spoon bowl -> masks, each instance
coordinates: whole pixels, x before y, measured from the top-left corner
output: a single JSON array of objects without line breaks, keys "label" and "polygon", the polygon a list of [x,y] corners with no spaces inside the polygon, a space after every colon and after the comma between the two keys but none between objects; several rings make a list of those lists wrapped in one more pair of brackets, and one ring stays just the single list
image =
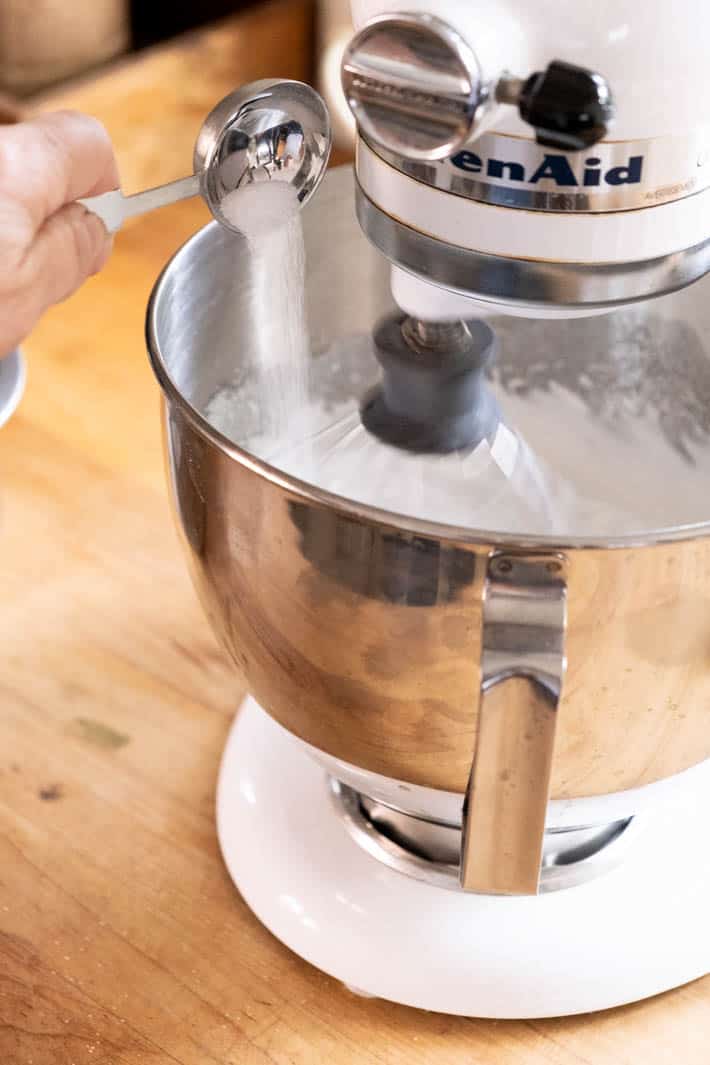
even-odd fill
[{"label": "spoon bowl", "polygon": [[297,81],[265,79],[239,89],[225,97],[207,117],[198,136],[194,153],[194,171],[200,174],[200,190],[214,217],[229,230],[239,231],[223,208],[226,197],[246,184],[261,182],[280,182],[291,186],[295,191],[299,206],[303,206],[317,188],[327,166],[331,142],[330,122],[327,109],[321,97],[310,87]]}]

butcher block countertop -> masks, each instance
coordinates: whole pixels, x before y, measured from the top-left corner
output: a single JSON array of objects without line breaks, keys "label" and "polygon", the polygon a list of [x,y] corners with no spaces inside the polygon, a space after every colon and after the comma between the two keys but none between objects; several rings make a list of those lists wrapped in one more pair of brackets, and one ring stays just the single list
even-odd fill
[{"label": "butcher block countertop", "polygon": [[[22,407],[0,435],[0,1061],[4,1065],[509,1065],[706,1065],[710,1058],[710,979],[618,1011],[564,1020],[496,1023],[434,1015],[354,996],[282,947],[251,915],[227,876],[216,844],[214,806],[218,761],[243,688],[208,629],[189,582],[169,513],[161,452],[158,394],[143,347],[143,317],[151,284],[170,255],[208,217],[201,203],[187,202],[133,222],[118,237],[109,267],[74,298],[49,314],[26,345],[30,379]],[[214,102],[237,83],[268,74],[308,77],[312,11],[297,1],[260,9],[136,59],[42,101],[47,106],[76,106],[104,119],[115,140],[127,191],[182,175],[188,167],[196,129]]]}]

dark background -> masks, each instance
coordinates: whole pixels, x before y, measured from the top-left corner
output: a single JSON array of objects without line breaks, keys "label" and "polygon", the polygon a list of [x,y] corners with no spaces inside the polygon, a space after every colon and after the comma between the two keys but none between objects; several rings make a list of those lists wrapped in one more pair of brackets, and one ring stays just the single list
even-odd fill
[{"label": "dark background", "polygon": [[176,4],[167,0],[131,0],[131,18],[134,49],[140,49],[170,38],[180,33],[193,29],[251,6],[248,0],[199,0],[184,4]]}]

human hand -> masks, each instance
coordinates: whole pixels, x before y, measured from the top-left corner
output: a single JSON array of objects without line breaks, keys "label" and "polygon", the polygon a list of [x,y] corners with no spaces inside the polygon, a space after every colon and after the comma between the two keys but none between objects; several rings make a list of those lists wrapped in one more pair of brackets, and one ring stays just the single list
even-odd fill
[{"label": "human hand", "polygon": [[119,187],[117,166],[108,134],[97,120],[74,112],[60,112],[0,128],[0,358],[25,338],[48,307],[70,296],[89,276],[99,271],[110,254],[112,242],[100,219],[73,201]]}]

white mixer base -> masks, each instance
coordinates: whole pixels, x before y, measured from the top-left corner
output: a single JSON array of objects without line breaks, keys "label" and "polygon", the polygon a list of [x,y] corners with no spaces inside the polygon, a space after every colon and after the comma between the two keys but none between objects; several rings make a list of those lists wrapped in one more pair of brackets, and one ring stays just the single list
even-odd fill
[{"label": "white mixer base", "polygon": [[381,864],[352,841],[330,798],[326,774],[288,733],[270,719],[250,698],[238,713],[223,756],[218,787],[217,815],[220,846],[231,876],[248,905],[269,930],[298,955],[359,992],[431,1011],[490,1018],[532,1018],[594,1011],[646,998],[703,976],[710,970],[710,923],[706,914],[710,883],[710,846],[707,830],[710,793],[706,780],[685,807],[674,806],[653,814],[654,822],[638,839],[622,866],[588,884],[532,898],[469,895],[416,881]]}]

